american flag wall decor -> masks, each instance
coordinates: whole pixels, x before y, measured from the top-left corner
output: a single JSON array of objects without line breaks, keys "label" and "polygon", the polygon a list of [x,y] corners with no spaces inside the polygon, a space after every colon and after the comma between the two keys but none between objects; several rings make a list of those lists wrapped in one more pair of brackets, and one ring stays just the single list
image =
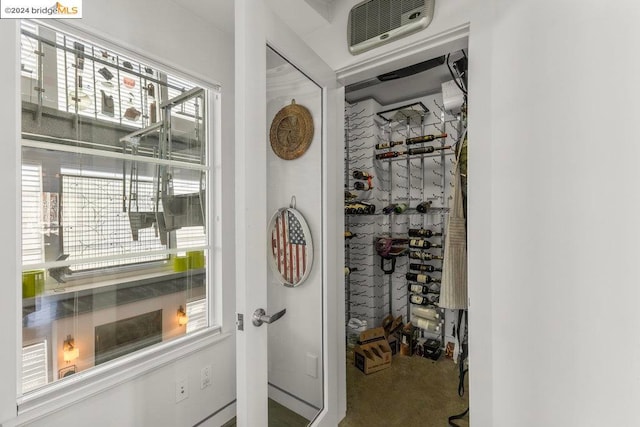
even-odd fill
[{"label": "american flag wall decor", "polygon": [[298,211],[292,208],[282,208],[275,213],[270,223],[270,237],[271,265],[273,270],[280,278],[282,283],[288,286],[298,286],[305,280],[311,270],[312,258],[312,249],[311,234],[304,218]]}]

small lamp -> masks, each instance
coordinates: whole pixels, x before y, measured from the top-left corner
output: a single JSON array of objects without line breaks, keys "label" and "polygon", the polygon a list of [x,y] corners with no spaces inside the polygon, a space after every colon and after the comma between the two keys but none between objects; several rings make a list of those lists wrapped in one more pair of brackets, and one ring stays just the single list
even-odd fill
[{"label": "small lamp", "polygon": [[79,356],[79,349],[75,345],[74,339],[69,334],[66,339],[63,343],[63,355],[64,361],[68,363],[78,358]]},{"label": "small lamp", "polygon": [[182,305],[178,308],[177,314],[178,322],[179,326],[183,326],[186,325],[189,319],[187,314]]}]

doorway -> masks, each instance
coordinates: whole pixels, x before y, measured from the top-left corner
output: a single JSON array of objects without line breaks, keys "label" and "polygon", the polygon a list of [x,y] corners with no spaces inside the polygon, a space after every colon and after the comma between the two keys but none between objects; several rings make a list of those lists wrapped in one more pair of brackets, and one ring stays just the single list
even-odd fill
[{"label": "doorway", "polygon": [[[465,378],[466,368],[466,238],[464,230],[466,187],[466,110],[467,48],[462,48],[345,87],[345,287],[347,416],[340,426],[370,425],[377,420],[393,420],[400,425],[446,425],[450,416],[463,414],[469,404]],[[450,233],[449,218],[462,213],[462,228]],[[449,425],[468,426],[468,417],[466,413]],[[454,195],[459,208],[454,210]]]}]

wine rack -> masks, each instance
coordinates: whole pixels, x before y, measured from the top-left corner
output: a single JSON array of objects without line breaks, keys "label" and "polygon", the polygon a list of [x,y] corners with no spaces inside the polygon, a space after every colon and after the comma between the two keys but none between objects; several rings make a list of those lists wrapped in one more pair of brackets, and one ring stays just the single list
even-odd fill
[{"label": "wine rack", "polygon": [[[375,206],[375,210],[362,214],[345,213],[345,228],[358,236],[345,241],[345,265],[354,269],[346,278],[346,320],[355,317],[367,321],[369,326],[378,326],[386,315],[401,316],[407,321],[411,320],[414,305],[410,301],[414,284],[424,285],[429,307],[435,307],[440,314],[439,320],[444,317],[437,305],[445,238],[445,227],[452,184],[455,146],[461,136],[461,121],[445,112],[437,94],[415,103],[383,111],[372,99],[345,106],[345,190],[357,196],[349,202],[363,202]],[[374,242],[380,235],[416,240],[408,249],[408,255],[397,258],[394,272],[386,275],[380,267],[380,258],[374,250]],[[361,178],[361,172],[373,176],[370,189],[359,191],[354,189],[354,173]],[[444,328],[434,328],[432,322],[420,335],[432,337],[443,334]],[[426,275],[430,278],[427,284],[409,280],[406,273]],[[431,141],[405,144],[407,138],[416,138],[424,135],[434,135]],[[409,230],[429,230],[433,235],[408,236]],[[428,256],[414,258],[415,254],[429,254],[436,259],[427,260]],[[410,264],[422,266],[422,272],[410,268]],[[406,205],[398,210],[396,205]],[[384,153],[400,153],[381,156]]]}]

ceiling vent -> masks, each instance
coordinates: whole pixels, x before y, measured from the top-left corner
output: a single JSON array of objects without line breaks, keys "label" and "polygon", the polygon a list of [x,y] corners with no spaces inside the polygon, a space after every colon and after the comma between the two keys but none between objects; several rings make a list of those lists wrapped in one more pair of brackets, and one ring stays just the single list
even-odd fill
[{"label": "ceiling vent", "polygon": [[435,0],[366,0],[353,7],[350,11],[348,25],[348,39],[350,53],[355,55],[423,29],[427,27],[431,22],[434,14]]}]

